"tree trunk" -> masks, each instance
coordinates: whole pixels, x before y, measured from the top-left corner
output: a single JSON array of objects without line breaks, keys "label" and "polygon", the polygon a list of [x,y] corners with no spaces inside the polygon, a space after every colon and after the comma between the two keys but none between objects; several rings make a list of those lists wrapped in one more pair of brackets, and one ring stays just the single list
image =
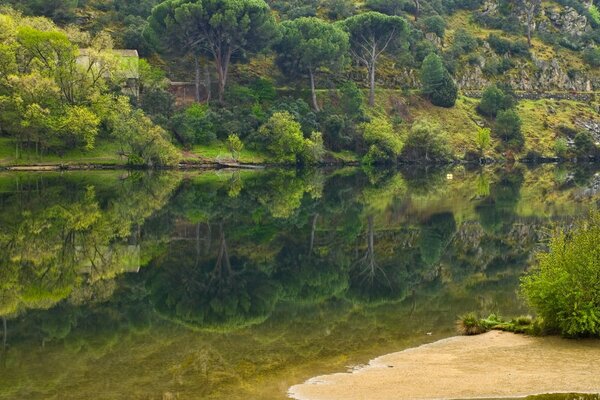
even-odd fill
[{"label": "tree trunk", "polygon": [[420,0],[414,0],[415,6],[415,21],[417,21],[419,17],[420,11]]},{"label": "tree trunk", "polygon": [[199,56],[196,56],[194,60],[195,74],[195,82],[194,80],[195,86],[195,98],[196,102],[200,102],[200,65]]},{"label": "tree trunk", "polygon": [[205,79],[206,93],[207,91],[206,102],[210,102],[212,95],[212,87],[211,89],[212,84],[211,80],[209,66],[205,59],[204,67]]},{"label": "tree trunk", "polygon": [[310,239],[310,242],[308,255],[310,256],[313,252],[315,236],[315,233],[317,222],[319,215],[317,212],[313,217],[312,224]]},{"label": "tree trunk", "polygon": [[313,107],[316,112],[320,111],[317,100],[315,86],[314,74],[312,68],[309,68],[310,83],[311,87],[311,92]]},{"label": "tree trunk", "polygon": [[529,17],[528,16],[527,27],[527,37],[528,47],[532,47],[531,39],[532,33],[532,23],[529,19]]},{"label": "tree trunk", "polygon": [[372,65],[369,71],[369,83],[370,87],[369,92],[369,106],[373,107],[375,104],[375,69],[374,65]]}]

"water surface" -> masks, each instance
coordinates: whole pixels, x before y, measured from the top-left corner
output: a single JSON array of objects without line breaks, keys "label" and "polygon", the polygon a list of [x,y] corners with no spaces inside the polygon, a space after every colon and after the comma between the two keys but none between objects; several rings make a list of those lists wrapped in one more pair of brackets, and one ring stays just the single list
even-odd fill
[{"label": "water surface", "polygon": [[592,188],[600,186],[594,168],[542,166],[532,169],[521,167],[470,170],[465,169],[388,171],[337,170],[182,173],[88,172],[25,174],[0,174],[0,314],[6,322],[5,341],[0,345],[0,399],[284,399],[287,388],[312,376],[352,368],[376,356],[453,335],[455,317],[470,310],[511,316],[528,312],[518,295],[518,280],[554,225],[569,223],[599,199]]}]

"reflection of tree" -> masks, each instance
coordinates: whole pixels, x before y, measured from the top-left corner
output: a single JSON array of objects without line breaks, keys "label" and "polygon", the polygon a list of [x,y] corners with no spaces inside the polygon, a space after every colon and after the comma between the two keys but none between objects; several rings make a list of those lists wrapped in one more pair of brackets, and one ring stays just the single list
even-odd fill
[{"label": "reflection of tree", "polygon": [[392,301],[397,301],[405,297],[407,288],[409,283],[407,280],[408,276],[406,267],[403,262],[397,258],[388,256],[384,261],[380,260],[376,260],[375,251],[375,236],[374,219],[373,215],[368,215],[367,220],[366,243],[366,249],[364,255],[357,259],[350,268],[350,285],[348,295],[352,299],[373,304]]},{"label": "reflection of tree", "polygon": [[230,254],[223,224],[219,224],[217,247],[215,256],[203,259],[198,264],[195,250],[184,244],[174,245],[167,258],[161,260],[162,266],[156,266],[148,281],[153,302],[159,312],[169,318],[187,325],[209,330],[231,330],[262,322],[271,312],[279,296],[279,286],[248,259]]},{"label": "reflection of tree", "polygon": [[452,212],[433,214],[423,226],[421,231],[420,244],[421,257],[424,263],[430,266],[436,264],[442,256],[452,237],[456,230],[456,224]]},{"label": "reflection of tree", "polygon": [[79,180],[70,176],[60,177],[52,175],[48,178],[29,177],[34,183],[29,186],[28,181],[21,181],[10,195],[2,199],[7,211],[0,214],[0,249],[4,255],[0,262],[0,316],[13,317],[28,309],[48,309],[73,295],[81,303],[86,298],[91,300],[103,291],[104,295],[111,292],[94,289],[96,284],[106,289],[103,281],[109,280],[133,267],[139,268],[140,261],[139,246],[131,243],[137,243],[140,235],[139,225],[158,208],[163,205],[177,182],[171,174],[149,178],[145,176],[136,176],[123,180]]},{"label": "reflection of tree", "polygon": [[506,231],[511,226],[511,222],[514,218],[514,210],[518,203],[520,196],[520,190],[524,179],[521,169],[513,169],[500,177],[497,181],[490,185],[490,194],[475,208],[479,216],[482,227],[489,233],[498,233]]}]

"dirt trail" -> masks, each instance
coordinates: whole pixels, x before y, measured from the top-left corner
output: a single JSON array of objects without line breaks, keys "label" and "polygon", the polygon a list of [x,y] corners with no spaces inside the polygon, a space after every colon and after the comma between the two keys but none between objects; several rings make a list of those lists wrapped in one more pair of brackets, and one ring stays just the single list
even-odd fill
[{"label": "dirt trail", "polygon": [[546,393],[600,393],[600,340],[569,340],[556,337],[537,338],[496,331],[492,331],[482,335],[454,337],[400,352],[388,354],[371,361],[368,366],[351,373],[341,373],[315,377],[302,384],[291,387],[289,391],[290,397],[301,400],[368,400],[429,399],[453,399],[518,397]]}]

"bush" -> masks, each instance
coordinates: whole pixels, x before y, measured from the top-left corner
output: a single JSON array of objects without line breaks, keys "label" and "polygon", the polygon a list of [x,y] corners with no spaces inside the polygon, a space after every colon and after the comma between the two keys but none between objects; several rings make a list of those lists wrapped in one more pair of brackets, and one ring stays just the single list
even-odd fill
[{"label": "bush", "polygon": [[595,153],[596,146],[592,137],[590,133],[583,131],[576,134],[574,141],[575,147],[577,154],[582,155],[591,155]]},{"label": "bush", "polygon": [[520,118],[514,110],[510,109],[508,110],[503,110],[498,112],[496,121],[493,132],[508,145],[512,147],[521,147],[524,143],[524,138],[521,132],[521,127],[522,123]]},{"label": "bush", "polygon": [[172,120],[173,129],[176,133],[184,145],[199,144],[207,145],[216,140],[215,130],[213,129],[212,116],[211,112],[207,105],[202,105],[197,103],[188,107],[185,111],[174,116]]},{"label": "bush", "polygon": [[421,120],[414,123],[406,139],[402,153],[402,157],[410,161],[423,161],[421,160],[446,162],[450,159],[450,152],[446,137],[446,133],[442,131],[439,125],[433,123],[427,120]]},{"label": "bush", "polygon": [[600,67],[600,48],[596,47],[586,49],[583,53],[583,58],[585,62],[594,67]]},{"label": "bush", "polygon": [[439,38],[444,38],[446,26],[446,23],[444,19],[438,15],[424,18],[422,22],[425,32],[432,33],[436,34]]},{"label": "bush", "polygon": [[226,145],[228,150],[231,154],[233,159],[237,161],[239,158],[240,154],[244,147],[243,143],[240,139],[237,134],[230,134],[227,139],[226,141]]},{"label": "bush", "polygon": [[363,119],[364,115],[363,102],[364,104],[364,94],[353,81],[347,81],[340,86],[340,94],[339,105],[342,112],[347,116],[355,120]]},{"label": "bush", "polygon": [[370,122],[361,124],[363,132],[363,138],[366,144],[369,145],[369,149],[363,161],[367,164],[389,163],[394,162],[402,149],[402,142],[396,133],[391,123],[384,117],[375,117]]},{"label": "bush", "polygon": [[578,222],[572,231],[557,229],[552,236],[548,250],[537,254],[538,264],[522,279],[521,288],[523,295],[541,318],[546,329],[557,331],[568,336],[600,336],[600,245],[600,212],[594,210],[588,217]]},{"label": "bush", "polygon": [[557,157],[559,157],[563,158],[567,156],[569,148],[567,140],[563,138],[557,138],[554,144],[554,151]]},{"label": "bush", "polygon": [[515,104],[512,96],[505,94],[505,92],[493,84],[485,89],[480,102],[476,110],[483,115],[491,117],[495,117],[499,111],[505,110],[510,108]]},{"label": "bush", "polygon": [[477,48],[478,44],[477,40],[472,34],[465,30],[461,28],[456,31],[451,48],[451,51],[456,55],[454,56],[459,56],[463,54],[467,54],[473,51]]},{"label": "bush", "polygon": [[319,161],[324,153],[322,135],[317,132],[312,132],[310,139],[304,139],[300,125],[289,112],[275,112],[264,125],[260,127],[259,133],[266,145],[266,149],[273,157],[276,162],[293,164],[312,163]]},{"label": "bush", "polygon": [[422,91],[428,97],[432,104],[443,107],[451,107],[455,104],[458,92],[457,87],[449,74],[443,65],[440,57],[434,53],[430,53],[424,60],[421,69],[421,81],[423,86]]},{"label": "bush", "polygon": [[327,16],[331,19],[335,20],[347,18],[353,15],[355,11],[355,6],[352,0],[324,0],[323,4],[327,10]]},{"label": "bush", "polygon": [[495,34],[490,34],[488,37],[488,42],[490,46],[496,53],[500,55],[504,55],[508,53],[512,55],[519,56],[524,56],[529,55],[529,47],[526,41],[522,40],[518,40],[513,42],[507,39],[504,39],[499,36]]}]

